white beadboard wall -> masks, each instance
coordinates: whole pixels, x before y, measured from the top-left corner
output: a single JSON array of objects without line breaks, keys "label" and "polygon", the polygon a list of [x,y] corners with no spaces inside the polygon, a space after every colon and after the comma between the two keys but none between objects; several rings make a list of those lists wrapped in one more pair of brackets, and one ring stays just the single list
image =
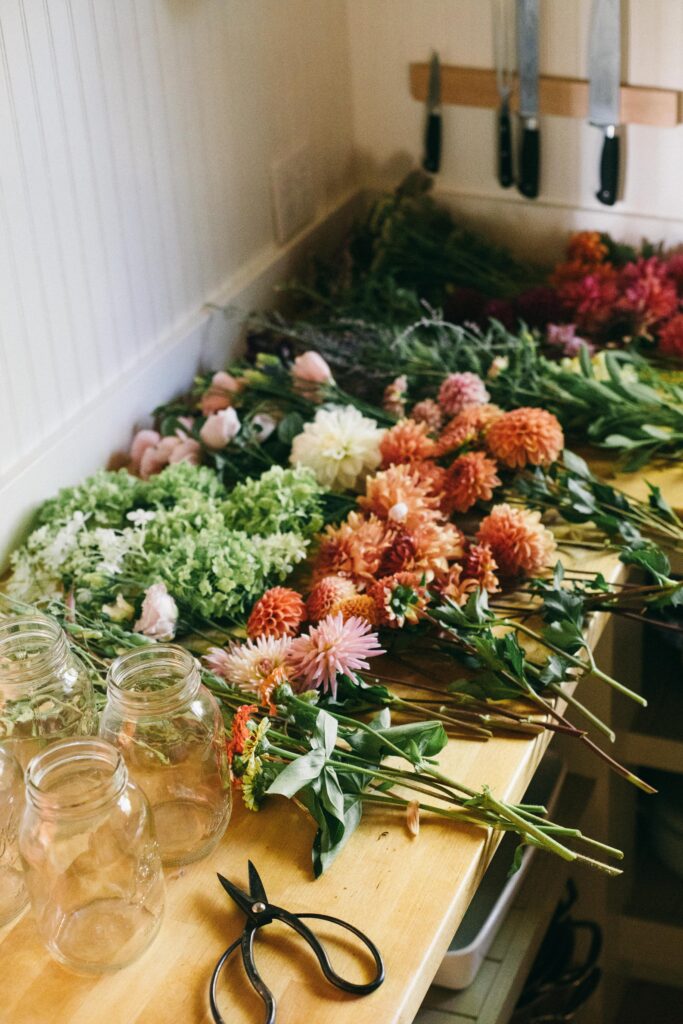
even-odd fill
[{"label": "white beadboard wall", "polygon": [[[0,0],[0,500],[16,509],[102,463],[111,448],[125,439],[136,418],[189,381],[206,346],[216,345],[216,330],[206,330],[205,301],[232,297],[282,255],[275,242],[269,177],[271,162],[304,140],[311,145],[315,197],[321,217],[342,202],[352,182],[352,128],[346,3],[342,0],[63,0]],[[36,459],[47,475],[22,491],[22,480],[35,474]],[[109,417],[108,433],[95,427],[99,409]],[[130,382],[145,374],[146,385],[130,391]],[[11,526],[4,521],[0,545]],[[64,437],[73,437],[67,454]]]},{"label": "white beadboard wall", "polygon": [[[444,106],[444,146],[438,188],[467,219],[488,224],[491,235],[514,242],[529,254],[537,253],[539,244],[559,250],[567,231],[580,227],[602,228],[636,240],[643,236],[683,241],[683,125],[670,130],[630,125],[625,133],[625,184],[623,200],[610,211],[595,200],[601,137],[596,129],[573,119],[543,117],[541,197],[527,202],[514,189],[502,190],[495,179],[495,112]],[[354,135],[362,174],[374,182],[392,178],[420,158],[424,109],[408,93],[408,63],[428,59],[432,49],[438,49],[442,62],[481,67],[493,67],[493,2],[481,0],[348,0],[354,110]],[[630,83],[683,89],[683,3],[679,0],[621,0],[624,14],[622,76]],[[590,0],[541,0],[541,73],[586,77]]]}]

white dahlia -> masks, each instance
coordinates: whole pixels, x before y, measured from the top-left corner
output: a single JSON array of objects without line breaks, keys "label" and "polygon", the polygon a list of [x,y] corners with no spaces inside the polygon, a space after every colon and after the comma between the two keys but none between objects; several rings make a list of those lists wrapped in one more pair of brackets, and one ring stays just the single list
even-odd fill
[{"label": "white dahlia", "polygon": [[308,467],[313,471],[319,484],[331,490],[360,489],[367,474],[377,469],[381,461],[380,444],[385,432],[375,421],[365,417],[353,406],[336,406],[318,411],[313,421],[305,425],[303,432],[294,438],[290,462]]}]

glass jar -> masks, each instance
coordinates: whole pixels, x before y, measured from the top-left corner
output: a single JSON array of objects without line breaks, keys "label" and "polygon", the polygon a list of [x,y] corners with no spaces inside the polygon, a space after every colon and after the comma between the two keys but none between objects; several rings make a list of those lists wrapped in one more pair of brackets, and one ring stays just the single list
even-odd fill
[{"label": "glass jar", "polygon": [[197,662],[184,648],[167,644],[155,644],[123,654],[111,664],[108,676],[107,702],[100,720],[100,734],[120,749],[124,756],[132,778],[143,788],[152,806],[163,863],[169,865],[185,864],[203,857],[216,845],[226,829],[231,811],[231,797],[224,725],[217,701],[201,683]]},{"label": "glass jar", "polygon": [[159,929],[164,904],[164,881],[151,811],[142,790],[129,780],[125,763],[119,751],[99,738],[75,738],[56,742],[34,757],[26,771],[26,802],[20,828],[19,843],[31,905],[41,939],[56,960],[80,973],[95,974],[116,970],[135,960],[150,943]]},{"label": "glass jar", "polygon": [[23,774],[18,764],[12,755],[0,745],[0,926],[6,924],[19,914],[28,901],[19,855],[18,842],[19,823],[24,802],[24,787]]},{"label": "glass jar", "polygon": [[0,618],[0,741],[13,753],[23,770],[37,752],[49,742],[69,736],[96,733],[96,716],[92,684],[84,666],[71,650],[65,634],[55,619],[38,613]]}]

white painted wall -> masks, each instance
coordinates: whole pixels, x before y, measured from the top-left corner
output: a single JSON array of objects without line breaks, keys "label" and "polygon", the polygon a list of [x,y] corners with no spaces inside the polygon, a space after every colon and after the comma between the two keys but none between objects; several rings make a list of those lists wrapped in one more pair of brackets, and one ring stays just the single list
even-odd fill
[{"label": "white painted wall", "polygon": [[[625,185],[623,201],[610,211],[594,200],[601,139],[597,130],[573,119],[545,117],[542,121],[542,194],[538,201],[526,201],[513,189],[501,190],[495,176],[495,112],[445,106],[443,163],[438,186],[468,220],[486,222],[495,237],[512,239],[530,254],[540,245],[558,248],[567,231],[579,227],[596,227],[638,240],[643,234],[683,241],[683,125],[671,130],[631,125],[625,132]],[[493,67],[492,3],[487,0],[348,0],[354,108],[354,135],[363,172],[381,182],[420,158],[424,107],[409,97],[408,63],[427,60],[434,47],[444,63]],[[623,0],[624,20],[623,79],[630,83],[683,89],[683,4],[678,0]],[[541,0],[541,73],[586,77],[590,0]]]},{"label": "white painted wall", "polygon": [[[346,6],[344,0],[61,0],[0,0],[0,494],[17,496],[17,482],[39,458],[119,388],[123,406],[130,400],[124,386],[159,358],[161,369],[126,410],[126,427],[179,384],[172,365],[163,368],[163,355],[185,336],[196,336],[202,304],[218,295],[229,297],[279,253],[274,238],[269,176],[271,161],[304,139],[311,144],[313,182],[319,214],[335,206],[351,183],[352,137]],[[83,433],[57,474],[66,481],[102,462],[102,449]],[[184,366],[186,383],[197,364]],[[110,435],[110,447],[123,439]]]}]

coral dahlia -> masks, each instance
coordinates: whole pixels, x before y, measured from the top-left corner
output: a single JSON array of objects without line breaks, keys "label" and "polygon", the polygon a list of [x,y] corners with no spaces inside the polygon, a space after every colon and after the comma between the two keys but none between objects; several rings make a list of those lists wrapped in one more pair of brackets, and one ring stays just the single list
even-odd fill
[{"label": "coral dahlia", "polygon": [[453,510],[460,513],[466,513],[479,501],[491,501],[494,489],[500,485],[501,481],[497,474],[496,462],[480,451],[472,451],[459,456],[449,468],[447,491],[448,500]]},{"label": "coral dahlia", "polygon": [[438,510],[439,498],[431,493],[432,482],[420,478],[419,466],[402,464],[389,467],[366,480],[366,495],[358,499],[358,505],[379,518],[397,524],[408,530],[429,519],[441,518]]},{"label": "coral dahlia", "polygon": [[247,623],[247,633],[249,637],[271,636],[278,637],[295,635],[306,616],[306,609],[303,599],[299,593],[289,588],[278,586],[266,591],[254,606]]},{"label": "coral dahlia", "polygon": [[449,374],[441,384],[438,395],[439,403],[446,414],[452,416],[456,415],[466,407],[486,404],[489,400],[490,396],[481,378],[476,373],[466,372]]},{"label": "coral dahlia", "polygon": [[353,579],[358,586],[363,586],[367,579],[374,576],[379,566],[383,551],[388,542],[386,524],[372,514],[367,518],[353,510],[339,527],[328,526],[322,536],[314,565],[314,576],[317,582],[326,576],[339,575]]},{"label": "coral dahlia", "polygon": [[471,594],[480,589],[480,585],[476,579],[469,577],[464,577],[463,572],[463,566],[456,563],[450,567],[448,574],[439,586],[439,590],[442,596],[448,598],[456,604],[461,607],[465,605]]},{"label": "coral dahlia", "polygon": [[489,546],[502,577],[530,576],[548,567],[556,549],[554,535],[542,525],[540,512],[512,506],[505,503],[494,507],[481,523],[477,536],[478,541]]},{"label": "coral dahlia", "polygon": [[358,593],[351,579],[341,576],[331,575],[322,578],[314,587],[306,601],[307,618],[314,623],[327,616],[331,611],[334,605],[349,598],[353,598]]},{"label": "coral dahlia", "polygon": [[506,466],[512,468],[522,468],[527,465],[540,466],[549,466],[558,458],[564,447],[564,435],[559,422],[553,414],[543,409],[530,407],[522,407],[503,414],[490,427],[486,436],[486,445],[493,456]]},{"label": "coral dahlia", "polygon": [[299,690],[318,688],[336,695],[338,675],[350,675],[359,670],[370,668],[367,659],[385,653],[379,645],[377,634],[371,630],[369,622],[355,615],[345,621],[342,613],[325,617],[317,626],[310,627],[309,631],[292,642],[288,659],[291,672],[296,678]]},{"label": "coral dahlia", "polygon": [[408,463],[433,457],[436,452],[436,444],[429,435],[429,429],[426,423],[419,423],[412,419],[402,419],[394,426],[387,430],[380,444],[380,450],[383,467],[404,463]]},{"label": "coral dahlia", "polygon": [[444,429],[438,441],[439,454],[444,454],[461,447],[466,443],[475,442],[483,438],[493,422],[503,414],[501,409],[497,405],[491,404],[485,404],[478,406],[470,406],[451,419]]},{"label": "coral dahlia", "polygon": [[410,414],[410,418],[419,423],[425,423],[431,431],[439,431],[443,423],[443,411],[437,402],[432,399],[425,399],[415,404]]},{"label": "coral dahlia", "polygon": [[499,588],[499,582],[496,572],[498,567],[489,544],[478,543],[469,545],[463,561],[463,577],[475,579],[480,587],[490,593],[495,593]]}]

